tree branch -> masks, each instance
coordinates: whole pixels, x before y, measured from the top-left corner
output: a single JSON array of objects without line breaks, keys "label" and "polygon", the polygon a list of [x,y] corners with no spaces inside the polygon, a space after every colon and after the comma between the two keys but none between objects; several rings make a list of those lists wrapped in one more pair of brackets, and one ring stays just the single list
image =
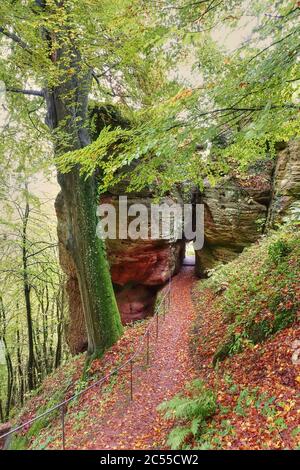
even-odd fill
[{"label": "tree branch", "polygon": [[6,90],[7,92],[23,94],[24,95],[29,95],[36,96],[45,97],[45,95],[43,91],[41,90],[30,90],[22,89],[10,88],[6,88]]},{"label": "tree branch", "polygon": [[276,45],[282,42],[289,37],[297,33],[298,31],[299,30],[295,30],[293,31],[292,31],[288,34],[280,39],[276,41],[275,41],[268,46],[264,48],[261,50],[250,59],[247,63],[249,64],[255,59],[268,50],[275,45]]},{"label": "tree branch", "polygon": [[10,32],[6,30],[2,27],[0,27],[0,33],[7,37],[17,44],[24,50],[30,54],[32,54],[32,52],[30,48],[26,42],[22,40],[19,36],[12,32]]},{"label": "tree branch", "polygon": [[[198,114],[198,116],[205,116],[205,115],[221,113],[228,111],[234,112],[238,112],[245,111],[245,112],[249,111],[253,111],[253,112],[257,111],[261,111],[265,109],[265,106],[261,106],[259,107],[254,107],[242,108],[232,107],[216,109],[214,110]],[[270,106],[270,109],[282,109],[286,108],[295,109],[299,108],[295,105],[291,104],[288,104],[284,105],[274,105]]]}]

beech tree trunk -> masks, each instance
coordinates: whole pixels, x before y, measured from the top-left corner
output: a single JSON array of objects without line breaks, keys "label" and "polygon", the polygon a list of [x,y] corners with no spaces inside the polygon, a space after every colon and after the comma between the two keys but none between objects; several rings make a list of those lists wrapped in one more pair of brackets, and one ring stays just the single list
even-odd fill
[{"label": "beech tree trunk", "polygon": [[[60,185],[67,219],[67,238],[65,247],[74,262],[76,270],[80,291],[88,339],[88,355],[93,356],[99,356],[118,339],[122,332],[122,325],[112,285],[109,268],[106,256],[104,242],[97,237],[96,232],[97,221],[96,212],[96,191],[95,182],[93,177],[86,178],[80,175],[80,169],[78,165],[66,174],[58,173],[58,181]],[[54,88],[45,90],[48,111],[47,122],[56,135],[55,154],[59,156],[68,151],[73,151],[90,144],[90,138],[87,126],[87,114],[88,96],[91,86],[91,72],[87,67],[83,66],[79,52],[75,49],[60,50],[53,60],[62,76],[62,84]],[[64,69],[66,63],[72,57],[71,68]]]}]

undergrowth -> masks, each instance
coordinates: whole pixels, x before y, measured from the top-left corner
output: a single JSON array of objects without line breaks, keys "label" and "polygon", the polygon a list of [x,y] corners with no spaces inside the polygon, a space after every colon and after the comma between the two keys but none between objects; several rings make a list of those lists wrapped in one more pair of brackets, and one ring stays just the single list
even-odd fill
[{"label": "undergrowth", "polygon": [[[171,449],[196,449],[251,448],[285,448],[286,443],[298,449],[300,432],[297,422],[297,385],[300,379],[291,361],[292,327],[297,322],[300,310],[300,232],[285,229],[264,238],[258,243],[248,248],[235,260],[214,270],[206,281],[199,281],[194,292],[194,301],[198,314],[191,333],[191,354],[198,363],[200,379],[188,385],[181,393],[159,407],[165,414],[166,419],[172,419],[175,423],[166,443]],[[283,345],[280,355],[274,356],[271,342]],[[242,367],[248,353],[249,361]],[[235,380],[230,376],[231,372],[235,374]]]},{"label": "undergrowth", "polygon": [[164,412],[166,419],[175,418],[180,424],[173,428],[168,438],[167,444],[173,449],[187,449],[191,447],[191,442],[199,438],[204,431],[206,427],[207,420],[215,414],[217,407],[215,393],[211,390],[207,389],[201,380],[195,380],[187,385],[186,394],[179,394],[169,401],[162,403],[157,410]]},{"label": "undergrowth", "polygon": [[215,307],[221,310],[226,327],[224,339],[216,351],[213,359],[214,365],[219,360],[223,360],[228,356],[241,352],[246,348],[264,341],[273,335],[292,324],[297,318],[300,308],[300,290],[299,283],[300,261],[300,233],[280,232],[245,250],[238,258],[227,265],[221,267],[214,272],[211,278],[201,283],[199,287],[200,291],[209,288],[216,294]]}]

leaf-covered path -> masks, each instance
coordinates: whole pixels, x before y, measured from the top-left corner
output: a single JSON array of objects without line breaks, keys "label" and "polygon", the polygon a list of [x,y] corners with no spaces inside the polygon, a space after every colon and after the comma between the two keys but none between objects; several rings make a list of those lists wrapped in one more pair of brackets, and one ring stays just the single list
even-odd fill
[{"label": "leaf-covered path", "polygon": [[146,367],[137,364],[134,370],[134,401],[129,401],[128,396],[128,390],[124,390],[118,397],[118,401],[108,407],[98,423],[94,424],[93,429],[86,430],[84,434],[79,436],[78,449],[157,449],[163,447],[171,424],[165,422],[157,411],[157,406],[164,400],[171,397],[181,389],[188,378],[193,375],[192,364],[189,358],[189,330],[194,314],[190,291],[194,281],[193,267],[184,267],[180,273],[174,277],[172,284],[172,296],[171,307],[164,320],[160,318],[159,338],[157,342],[153,336],[150,359],[150,366]]}]

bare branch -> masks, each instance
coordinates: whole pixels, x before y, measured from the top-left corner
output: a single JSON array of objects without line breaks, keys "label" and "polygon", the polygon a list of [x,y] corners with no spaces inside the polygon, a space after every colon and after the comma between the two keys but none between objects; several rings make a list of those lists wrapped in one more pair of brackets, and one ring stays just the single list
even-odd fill
[{"label": "bare branch", "polygon": [[298,31],[296,28],[295,30],[291,32],[285,36],[280,39],[276,41],[275,41],[268,46],[259,51],[259,52],[252,57],[251,58],[248,62],[249,65],[254,59],[255,59],[268,50],[275,45],[276,45],[282,42],[289,37],[299,32]]},{"label": "bare branch", "polygon": [[22,40],[19,36],[12,32],[10,32],[6,30],[2,27],[0,27],[0,33],[7,37],[17,44],[24,50],[30,54],[32,54],[32,52],[30,48],[26,42]]},{"label": "bare branch", "polygon": [[45,95],[43,91],[41,90],[30,90],[22,89],[10,88],[6,88],[7,93],[8,92],[17,93],[25,95],[29,95],[36,96],[45,97]]}]

